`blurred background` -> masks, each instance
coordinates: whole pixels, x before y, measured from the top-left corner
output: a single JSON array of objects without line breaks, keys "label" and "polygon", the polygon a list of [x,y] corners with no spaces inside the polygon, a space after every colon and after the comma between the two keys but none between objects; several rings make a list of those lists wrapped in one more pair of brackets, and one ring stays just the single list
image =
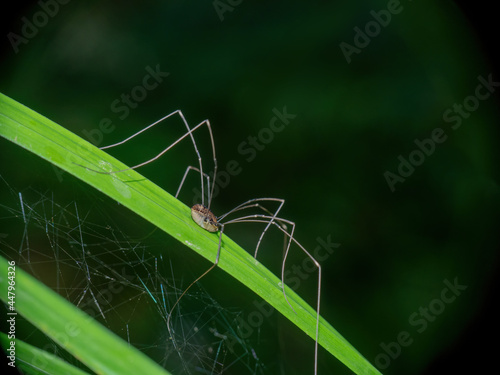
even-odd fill
[{"label": "blurred background", "polygon": [[[494,363],[492,337],[499,333],[491,304],[498,271],[499,177],[498,87],[490,83],[500,81],[495,58],[488,49],[488,8],[477,19],[464,6],[451,1],[386,2],[382,1],[251,2],[222,0],[170,2],[27,2],[8,12],[2,47],[0,91],[100,147],[119,141],[179,108],[192,126],[209,118],[214,134],[220,174],[212,208],[218,216],[251,197],[278,197],[287,200],[281,215],[296,223],[296,238],[311,251],[330,241],[341,245],[323,259],[322,315],[383,374],[426,374],[458,372],[469,365],[481,372]],[[89,294],[98,294],[112,278],[124,289],[108,304],[91,300],[86,307],[102,322],[174,373],[275,374],[312,374],[314,342],[276,313],[246,334],[243,327],[260,300],[221,270],[212,271],[183,299],[183,314],[176,319],[184,349],[175,351],[164,324],[165,312],[159,302],[166,294],[171,305],[184,288],[211,264],[98,192],[7,141],[0,138],[0,252],[82,308]],[[157,154],[184,132],[179,119],[170,119],[109,153],[132,166]],[[198,162],[189,141],[182,143],[162,158],[138,171],[173,195],[187,166]],[[281,235],[269,233],[258,258],[278,275],[281,263]],[[252,252],[263,227],[240,224],[227,229],[227,234]],[[25,321],[20,338],[73,360]],[[351,372],[323,349],[319,353],[319,374],[347,374]],[[296,292],[313,304],[317,287],[313,273],[306,275]],[[201,129],[196,138],[207,169],[213,168],[209,135]],[[180,199],[189,206],[195,203],[198,178],[189,179]],[[303,265],[303,256],[296,248],[287,265]],[[93,282],[88,284],[82,265],[92,268]],[[75,239],[82,234],[85,247]],[[402,335],[410,338],[397,345]]]}]

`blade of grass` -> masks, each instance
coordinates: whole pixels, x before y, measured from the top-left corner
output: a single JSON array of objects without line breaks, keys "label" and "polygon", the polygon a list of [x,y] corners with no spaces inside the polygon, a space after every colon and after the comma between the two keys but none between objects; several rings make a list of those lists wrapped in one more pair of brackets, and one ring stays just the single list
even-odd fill
[{"label": "blade of grass", "polygon": [[[8,263],[6,259],[0,256],[0,297],[6,304],[9,300],[8,295],[9,281],[14,281],[15,293],[14,306],[17,313],[21,314],[70,353],[91,369],[97,373],[110,375],[139,374],[169,375],[166,371],[144,354],[119,337],[36,279],[16,266],[13,274],[8,275]],[[36,358],[32,358],[31,364],[38,368],[39,364]],[[15,275],[11,280],[7,277]]]},{"label": "blade of grass", "polygon": [[[0,135],[36,154],[109,196],[171,235],[210,261],[214,262],[218,244],[218,235],[204,230],[195,224],[191,219],[189,208],[134,170],[108,175],[92,172],[79,165],[84,165],[89,168],[106,171],[127,169],[124,164],[72,133],[39,114],[0,93]],[[287,287],[287,296],[295,311],[289,307],[283,297],[279,279],[224,234],[219,266],[249,288],[275,308],[313,339],[315,338],[316,316],[315,310],[305,303],[294,291]],[[374,367],[325,320],[320,318],[319,344],[357,374],[379,374],[378,370]]]},{"label": "blade of grass", "polygon": [[[60,358],[48,352],[35,347],[18,339],[15,339],[15,366],[20,369],[26,374],[33,375],[61,374],[74,375],[88,375],[90,374],[66,362]],[[7,349],[10,348],[12,340],[9,339],[6,334],[0,332],[0,342],[3,347]]]}]

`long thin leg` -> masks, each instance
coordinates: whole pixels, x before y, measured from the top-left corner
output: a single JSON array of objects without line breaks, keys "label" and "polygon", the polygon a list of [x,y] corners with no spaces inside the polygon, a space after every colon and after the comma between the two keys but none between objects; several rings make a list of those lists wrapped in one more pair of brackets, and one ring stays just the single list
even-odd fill
[{"label": "long thin leg", "polygon": [[[241,207],[237,210],[242,210],[252,208],[257,208],[272,216],[276,217],[276,216],[279,211],[281,206],[274,213],[269,210],[265,207],[258,203],[253,203],[246,206]],[[263,239],[264,235],[269,228],[271,220],[266,227],[262,232],[257,243],[254,255],[254,258],[257,258],[258,251],[261,243]],[[289,229],[286,224],[282,222],[278,219],[276,221],[285,231]],[[283,254],[284,256],[287,246],[287,241],[288,239],[286,235],[284,235],[284,243]],[[291,233],[293,234],[295,227],[295,223],[293,223],[292,229]]]},{"label": "long thin leg", "polygon": [[[193,132],[203,125],[206,125],[209,131],[210,138],[211,142],[214,165],[214,180],[217,173],[217,164],[214,139],[213,134],[209,120],[205,120],[191,129],[183,114],[180,110],[176,110],[144,128],[125,139],[117,143],[99,148],[102,150],[115,147],[123,144],[147,130],[160,123],[173,115],[178,114],[181,118],[188,131],[169,146],[152,158],[146,161],[129,168],[115,171],[107,172],[96,170],[86,167],[85,168],[94,172],[104,174],[111,174],[118,173],[133,169],[136,169],[148,164],[160,158],[164,154],[186,137],[190,137],[198,159],[199,165],[202,194],[202,204],[204,204],[205,194],[204,195],[203,172],[202,159],[195,141],[193,134]],[[213,194],[214,185],[212,185],[210,196],[210,198]],[[210,207],[210,199],[207,206]]]},{"label": "long thin leg", "polygon": [[[193,170],[198,172],[201,174],[202,172],[197,168],[192,166],[188,166],[180,183],[178,189],[176,193],[175,198],[178,198],[178,196],[184,184],[186,178],[190,170]],[[210,185],[210,177],[208,174],[204,173],[202,174],[207,180],[207,187],[209,192],[211,192]],[[208,197],[208,201],[211,202],[212,195],[210,194]]]},{"label": "long thin leg", "polygon": [[[206,123],[207,119],[197,125],[179,138],[174,142],[158,154],[152,158],[146,161],[129,168],[124,169],[115,171],[105,172],[88,168],[87,169],[91,170],[98,173],[107,174],[111,174],[123,172],[129,170],[136,169],[148,164],[158,159],[159,158],[182,140],[188,136],[194,137],[191,134],[200,127]],[[139,132],[135,134],[123,141],[109,146],[102,147],[101,149],[105,149],[117,146],[122,144],[141,133],[144,129]],[[156,124],[160,122],[156,122]]]},{"label": "long thin leg", "polygon": [[[281,218],[277,218],[273,216],[259,215],[250,215],[245,217],[239,218],[226,222],[225,225],[232,223],[255,222],[267,223],[270,222],[290,238],[290,243],[293,241],[313,262],[318,269],[318,279],[317,302],[316,315],[315,350],[314,373],[316,375],[317,373],[318,350],[319,328],[320,309],[321,289],[321,266],[309,252],[295,239],[291,233],[289,233],[277,223],[278,220],[292,225],[294,223],[288,220]],[[286,296],[284,278],[285,263],[289,252],[290,245],[289,244],[285,253],[282,265],[282,289],[285,299],[294,312],[295,311],[289,302]]]},{"label": "long thin leg", "polygon": [[[268,223],[267,229],[271,223],[275,225],[285,234],[284,252],[283,256],[282,271],[282,281],[284,298],[292,310],[295,312],[294,308],[289,302],[284,289],[284,277],[285,263],[292,241],[295,228],[295,223],[289,220],[281,218],[277,218],[273,215],[274,216],[268,216],[260,214],[255,214],[253,215],[249,215],[234,219],[227,222],[225,224],[239,223],[246,222],[257,222]],[[283,222],[289,224],[292,228],[291,232],[289,233],[277,222]],[[288,236],[288,244],[286,240]]]},{"label": "long thin leg", "polygon": [[125,139],[117,143],[106,146],[101,147],[100,149],[102,150],[115,147],[123,144],[132,139],[138,135],[153,127],[158,124],[172,116],[176,114],[179,114],[181,118],[185,121],[184,117],[181,111],[177,110],[165,116],[153,123],[144,128]]},{"label": "long thin leg", "polygon": [[173,342],[174,346],[176,347],[175,337],[174,336],[172,328],[171,330],[170,322],[172,314],[175,308],[184,295],[185,295],[190,288],[205,276],[213,269],[216,267],[219,261],[221,249],[222,240],[222,236],[224,231],[224,225],[220,223],[219,239],[218,248],[215,261],[210,268],[209,268],[189,285],[183,292],[177,300],[171,309],[168,315],[167,320],[167,328],[169,332]]},{"label": "long thin leg", "polygon": [[[254,198],[242,203],[223,215],[217,218],[219,222],[228,216],[238,211],[254,207],[260,209],[264,211],[273,217],[269,222],[261,234],[258,241],[255,251],[254,257],[257,258],[258,250],[264,236],[270,226],[275,220],[286,200],[279,198]],[[263,202],[265,201],[271,201],[280,203],[277,209],[274,214],[264,207],[256,202]],[[280,225],[284,225],[284,224],[280,222]],[[286,230],[286,226],[283,228]],[[292,228],[292,234],[294,229]]]}]

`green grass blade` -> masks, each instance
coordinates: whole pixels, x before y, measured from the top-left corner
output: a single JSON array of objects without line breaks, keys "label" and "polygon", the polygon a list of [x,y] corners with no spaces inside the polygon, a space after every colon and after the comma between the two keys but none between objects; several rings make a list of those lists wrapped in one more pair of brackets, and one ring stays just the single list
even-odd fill
[{"label": "green grass blade", "polygon": [[[110,375],[141,374],[169,375],[169,373],[141,352],[104,327],[88,315],[60,296],[42,283],[19,268],[15,266],[15,310],[50,337],[62,347],[91,369],[97,373]],[[0,297],[6,304],[8,300],[8,261],[0,256]],[[37,366],[35,358],[32,365]]]},{"label": "green grass blade", "polygon": [[[62,374],[73,375],[88,375],[89,373],[77,368],[58,357],[50,353],[35,347],[18,339],[15,339],[15,367],[21,369],[25,374],[32,375]],[[6,334],[0,332],[0,343],[4,348],[9,349],[11,345],[12,340],[9,339]],[[9,358],[7,362],[11,362]]]},{"label": "green grass blade", "polygon": [[[134,170],[108,175],[92,172],[78,165],[104,171],[119,170],[127,168],[124,164],[72,133],[46,118],[0,93],[0,135],[25,148],[75,176],[107,195],[166,232],[210,261],[214,262],[218,244],[218,234],[205,231],[192,221],[189,208]],[[248,253],[230,239],[224,235],[219,267],[227,272],[249,288],[275,308],[314,340],[315,336],[316,311],[308,305],[291,289],[287,288],[287,296],[296,313],[288,305],[283,297],[279,279],[258,262]],[[321,317],[319,332],[319,344],[357,374],[379,374],[378,370],[374,367],[327,322]]]}]

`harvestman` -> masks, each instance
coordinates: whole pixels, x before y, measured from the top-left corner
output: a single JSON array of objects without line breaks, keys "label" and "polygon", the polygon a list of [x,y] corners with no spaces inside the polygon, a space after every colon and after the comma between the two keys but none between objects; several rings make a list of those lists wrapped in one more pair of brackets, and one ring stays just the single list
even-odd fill
[{"label": "harvestman", "polygon": [[[250,222],[267,224],[260,236],[253,256],[257,258],[258,249],[267,230],[274,224],[285,236],[283,259],[281,273],[281,285],[284,297],[289,306],[294,310],[287,298],[284,286],[285,264],[291,243],[295,243],[313,262],[318,269],[318,290],[316,314],[316,330],[315,345],[314,374],[317,374],[318,345],[321,278],[321,268],[319,264],[314,258],[293,236],[295,228],[295,223],[289,220],[277,216],[285,203],[284,199],[276,198],[254,198],[242,203],[226,213],[218,217],[213,214],[210,208],[215,185],[215,176],[217,176],[217,163],[214,140],[211,126],[209,121],[205,120],[191,128],[180,110],[177,110],[158,120],[120,142],[100,148],[102,150],[112,148],[123,144],[140,134],[172,116],[177,115],[181,118],[186,128],[187,132],[153,158],[129,168],[116,171],[106,172],[85,168],[92,171],[103,174],[114,174],[141,167],[158,159],[185,138],[190,137],[198,159],[198,167],[188,166],[181,181],[175,196],[177,198],[190,171],[199,172],[201,181],[201,194],[202,200],[201,204],[195,204],[191,209],[192,219],[201,227],[210,232],[219,232],[218,248],[214,264],[188,286],[174,304],[167,318],[167,326],[170,332],[170,319],[173,311],[181,299],[192,286],[218,265],[222,244],[222,235],[226,224]],[[213,177],[214,182],[210,183],[210,176],[203,171],[202,160],[193,133],[203,125],[207,126],[210,137],[214,164]],[[236,212],[246,210],[250,208],[255,208],[264,212],[260,214],[246,215],[223,222],[225,218]],[[274,213],[261,205],[265,202],[276,202],[280,204]],[[207,192],[207,204],[205,204],[205,182],[206,178]],[[171,335],[175,346],[174,335]],[[287,224],[292,228],[288,231]]]}]

